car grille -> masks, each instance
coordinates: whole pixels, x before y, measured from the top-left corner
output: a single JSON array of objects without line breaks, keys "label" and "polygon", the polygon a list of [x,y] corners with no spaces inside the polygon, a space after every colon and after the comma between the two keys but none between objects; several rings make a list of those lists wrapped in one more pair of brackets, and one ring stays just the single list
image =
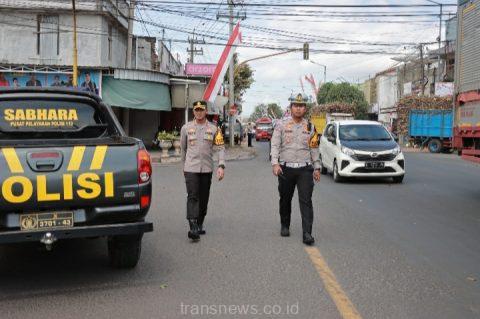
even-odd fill
[{"label": "car grille", "polygon": [[353,170],[353,173],[395,173],[395,170],[391,167],[387,167],[379,169],[368,169],[361,167]]},{"label": "car grille", "polygon": [[380,154],[375,157],[370,156],[372,155],[362,154],[356,154],[352,156],[353,159],[357,161],[391,161],[395,159],[396,155],[392,154]]}]

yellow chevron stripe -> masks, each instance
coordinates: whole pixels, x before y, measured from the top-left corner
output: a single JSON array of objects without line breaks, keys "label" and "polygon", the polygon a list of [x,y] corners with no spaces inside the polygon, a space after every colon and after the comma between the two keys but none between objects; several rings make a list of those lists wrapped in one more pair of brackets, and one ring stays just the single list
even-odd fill
[{"label": "yellow chevron stripe", "polygon": [[87,146],[75,146],[72,152],[72,154],[67,170],[70,171],[77,171],[81,168],[80,167],[83,157],[86,147]]},{"label": "yellow chevron stripe", "polygon": [[24,171],[19,159],[14,148],[2,148],[2,152],[6,160],[8,165],[11,172],[12,173],[23,173]]},{"label": "yellow chevron stripe", "polygon": [[107,149],[108,149],[108,146],[96,146],[94,154],[90,168],[92,170],[99,170],[102,168]]}]

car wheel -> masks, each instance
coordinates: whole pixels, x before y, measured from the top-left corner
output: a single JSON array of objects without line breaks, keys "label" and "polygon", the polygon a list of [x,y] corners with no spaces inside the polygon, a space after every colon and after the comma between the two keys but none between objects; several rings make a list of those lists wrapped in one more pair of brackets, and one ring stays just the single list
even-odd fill
[{"label": "car wheel", "polygon": [[334,161],[333,168],[333,178],[334,182],[338,183],[343,181],[343,178],[339,175],[337,163],[338,162]]},{"label": "car wheel", "polygon": [[141,252],[141,243],[143,234],[138,235],[124,235],[112,236],[108,238],[108,252],[109,262],[112,267],[117,268],[134,268],[137,264],[139,260]]},{"label": "car wheel", "polygon": [[323,162],[321,157],[321,155],[319,159],[320,161],[320,166],[321,164],[320,172],[322,175],[326,175],[327,173],[327,169],[323,164]]},{"label": "car wheel", "polygon": [[400,175],[402,176],[396,176],[392,177],[394,183],[402,183],[404,178],[404,175]]},{"label": "car wheel", "polygon": [[428,148],[431,153],[439,153],[441,152],[443,147],[442,142],[441,140],[437,139],[431,139],[428,144]]}]

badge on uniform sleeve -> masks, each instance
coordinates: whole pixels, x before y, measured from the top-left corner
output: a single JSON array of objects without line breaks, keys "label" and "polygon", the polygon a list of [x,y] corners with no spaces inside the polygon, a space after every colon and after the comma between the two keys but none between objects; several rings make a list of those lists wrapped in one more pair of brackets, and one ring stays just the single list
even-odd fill
[{"label": "badge on uniform sleeve", "polygon": [[215,134],[214,141],[214,145],[219,146],[225,145],[224,144],[224,140],[222,132],[220,128],[217,128],[217,130]]},{"label": "badge on uniform sleeve", "polygon": [[319,138],[319,134],[317,132],[315,127],[313,127],[313,134],[310,138],[309,145],[310,148],[318,148],[319,146],[320,139]]}]

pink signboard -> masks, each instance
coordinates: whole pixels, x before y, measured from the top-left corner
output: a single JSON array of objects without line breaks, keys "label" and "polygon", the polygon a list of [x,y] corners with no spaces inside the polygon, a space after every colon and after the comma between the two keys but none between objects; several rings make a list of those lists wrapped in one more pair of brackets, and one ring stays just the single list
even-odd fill
[{"label": "pink signboard", "polygon": [[197,64],[187,63],[185,67],[185,71],[186,75],[195,76],[207,76],[211,77],[213,74],[215,70],[216,66],[216,64]]}]

